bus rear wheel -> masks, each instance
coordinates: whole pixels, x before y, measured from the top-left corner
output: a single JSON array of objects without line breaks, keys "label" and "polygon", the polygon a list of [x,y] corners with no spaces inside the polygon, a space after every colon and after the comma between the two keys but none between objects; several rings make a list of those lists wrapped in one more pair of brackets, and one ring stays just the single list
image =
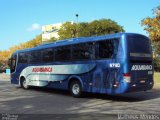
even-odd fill
[{"label": "bus rear wheel", "polygon": [[81,83],[78,81],[73,81],[70,86],[70,92],[72,96],[78,98],[82,96],[82,90]]},{"label": "bus rear wheel", "polygon": [[20,84],[23,89],[29,89],[29,86],[28,86],[25,78],[21,78],[20,83]]}]

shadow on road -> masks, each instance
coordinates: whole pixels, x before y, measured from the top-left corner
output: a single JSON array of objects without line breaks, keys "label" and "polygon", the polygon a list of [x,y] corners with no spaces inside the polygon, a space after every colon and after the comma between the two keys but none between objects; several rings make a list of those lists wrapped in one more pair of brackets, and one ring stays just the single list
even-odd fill
[{"label": "shadow on road", "polygon": [[94,98],[106,100],[118,101],[129,102],[138,102],[143,101],[150,100],[158,98],[160,98],[160,89],[158,90],[143,91],[141,92],[129,93],[114,95],[97,94],[87,94],[86,98]]},{"label": "shadow on road", "polygon": [[[99,94],[88,93],[84,93],[82,97],[84,99],[94,99],[92,98],[96,99],[109,100],[116,101],[131,102],[138,102],[143,101],[150,100],[158,98],[160,98],[160,89],[151,89],[153,90],[138,92],[128,93],[115,95]],[[32,87],[28,90],[30,90],[51,94],[62,95],[68,97],[72,97],[69,92],[70,91],[60,90],[55,89],[43,88],[36,87]],[[16,88],[19,89],[19,88],[20,87]]]}]

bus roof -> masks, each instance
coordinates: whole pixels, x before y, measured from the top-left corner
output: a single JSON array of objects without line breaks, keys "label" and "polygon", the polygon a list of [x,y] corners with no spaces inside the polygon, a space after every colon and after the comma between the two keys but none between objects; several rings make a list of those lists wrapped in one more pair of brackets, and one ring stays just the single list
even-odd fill
[{"label": "bus roof", "polygon": [[32,48],[25,49],[16,51],[16,53],[21,52],[25,52],[37,50],[48,48],[62,46],[75,44],[80,43],[95,41],[107,39],[111,39],[123,37],[121,36],[126,35],[140,35],[142,34],[132,33],[118,33],[114,34],[111,34],[100,36],[84,37],[77,38],[73,38],[62,40],[57,41],[52,43],[44,44],[42,44],[36,47]]}]

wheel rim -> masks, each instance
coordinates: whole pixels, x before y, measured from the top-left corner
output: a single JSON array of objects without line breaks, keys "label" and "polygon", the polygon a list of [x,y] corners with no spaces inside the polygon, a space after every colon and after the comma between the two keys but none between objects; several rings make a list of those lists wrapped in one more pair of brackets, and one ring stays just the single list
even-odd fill
[{"label": "wheel rim", "polygon": [[27,80],[23,80],[23,87],[26,88],[28,87],[26,81]]},{"label": "wheel rim", "polygon": [[72,88],[72,92],[76,95],[79,94],[80,90],[80,88],[78,84],[74,84]]}]

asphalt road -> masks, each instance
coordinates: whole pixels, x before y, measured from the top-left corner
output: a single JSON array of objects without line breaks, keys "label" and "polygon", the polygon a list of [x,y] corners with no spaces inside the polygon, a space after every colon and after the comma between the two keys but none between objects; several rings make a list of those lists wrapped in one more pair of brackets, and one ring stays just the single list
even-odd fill
[{"label": "asphalt road", "polygon": [[156,87],[152,90],[144,92],[125,94],[126,95],[109,96],[111,95],[90,94],[86,94],[85,97],[81,98],[74,98],[68,93],[69,92],[52,89],[36,88],[32,88],[28,90],[24,90],[21,88],[14,85],[10,84],[10,82],[6,80],[0,80],[0,113],[6,114],[50,114],[54,115],[61,114],[68,114],[76,115],[85,114],[90,115],[95,117],[101,115],[107,114],[112,115],[112,114],[116,115],[121,114],[160,114],[160,108],[159,110],[160,102],[160,85],[156,85]]}]

